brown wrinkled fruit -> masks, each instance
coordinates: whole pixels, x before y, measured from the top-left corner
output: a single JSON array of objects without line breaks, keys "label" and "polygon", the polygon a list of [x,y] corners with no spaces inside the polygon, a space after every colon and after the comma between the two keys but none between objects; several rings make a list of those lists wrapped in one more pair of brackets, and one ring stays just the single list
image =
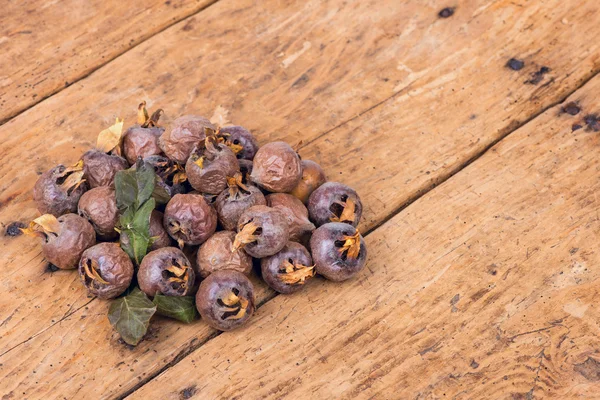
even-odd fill
[{"label": "brown wrinkled fruit", "polygon": [[171,237],[177,241],[181,248],[184,244],[191,245],[198,245],[202,243],[210,237],[215,232],[217,224],[217,214],[213,207],[209,205],[202,195],[192,194],[176,194],[169,202],[166,207],[164,214],[164,226]]},{"label": "brown wrinkled fruit", "polygon": [[342,281],[350,278],[357,274],[365,265],[367,254],[367,250],[365,242],[362,236],[356,228],[348,224],[336,222],[327,223],[316,229],[312,236],[310,243],[311,251],[317,273],[332,281]]},{"label": "brown wrinkled fruit", "polygon": [[341,222],[349,224],[353,226],[357,226],[360,220],[362,213],[362,203],[356,191],[348,186],[337,182],[327,182],[319,187],[311,194],[308,204],[308,208],[310,220],[318,227],[329,222]]},{"label": "brown wrinkled fruit", "polygon": [[302,169],[300,159],[297,153],[285,142],[272,142],[265,145],[258,150],[253,160],[253,168],[250,179],[266,190],[273,192],[288,192],[295,188],[300,180],[302,175]]},{"label": "brown wrinkled fruit", "polygon": [[255,309],[254,289],[250,280],[243,274],[237,271],[231,270],[220,270],[211,274],[202,282],[196,295],[196,306],[203,320],[216,329],[223,331],[228,331],[239,327],[245,323],[253,314]]},{"label": "brown wrinkled fruit", "polygon": [[233,231],[237,229],[237,224],[242,213],[249,208],[256,205],[266,205],[265,197],[259,189],[253,185],[245,184],[241,174],[237,174],[232,178],[228,176],[228,189],[226,189],[216,198],[215,205],[219,220],[224,229]]},{"label": "brown wrinkled fruit", "polygon": [[231,231],[221,231],[216,233],[200,246],[197,255],[197,263],[201,277],[205,278],[212,273],[218,270],[227,269],[235,270],[248,275],[252,269],[252,258],[241,249],[232,252],[232,247],[236,233]]},{"label": "brown wrinkled fruit", "polygon": [[40,176],[36,182],[33,189],[33,197],[39,212],[43,214],[51,214],[57,217],[64,214],[76,212],[78,202],[83,193],[88,189],[88,185],[82,178],[83,172],[80,163],[70,167],[66,167],[63,165],[59,165],[47,171]]},{"label": "brown wrinkled fruit", "polygon": [[160,155],[162,151],[158,144],[159,138],[164,133],[164,128],[156,127],[149,127],[145,128],[139,125],[134,125],[125,131],[123,138],[123,151],[127,161],[131,164],[135,164],[138,157],[145,158],[154,155]]},{"label": "brown wrinkled fruit", "polygon": [[301,160],[302,170],[302,176],[297,185],[290,193],[296,197],[305,204],[307,203],[309,198],[313,191],[326,182],[326,176],[319,164],[311,160]]},{"label": "brown wrinkled fruit", "polygon": [[91,224],[85,219],[75,214],[66,214],[57,218],[49,214],[45,214],[32,222],[28,228],[22,231],[27,234],[40,237],[45,240],[42,244],[42,252],[47,261],[61,269],[73,269],[77,267],[80,257],[85,250],[96,243],[96,234]]},{"label": "brown wrinkled fruit", "polygon": [[236,157],[230,148],[223,144],[214,142],[210,137],[194,148],[186,164],[185,169],[188,180],[193,188],[202,193],[215,194],[221,193],[227,186],[227,176],[232,176],[239,171],[239,165]]},{"label": "brown wrinkled fruit", "polygon": [[165,247],[160,249],[149,252],[143,259],[140,265],[137,275],[138,283],[141,290],[149,296],[154,296],[159,293],[169,296],[187,296],[191,294],[193,290],[195,281],[195,274],[189,261],[182,251],[174,247]]},{"label": "brown wrinkled fruit", "polygon": [[292,195],[283,193],[274,193],[266,196],[265,198],[269,207],[279,209],[287,219],[289,227],[289,231],[290,235],[289,240],[308,244],[311,235],[315,228],[314,224],[308,220],[308,211],[302,202]]},{"label": "brown wrinkled fruit", "polygon": [[308,279],[312,278],[315,274],[315,269],[312,265],[312,260],[310,255],[306,248],[300,244],[295,242],[288,242],[282,250],[274,255],[261,259],[261,267],[262,277],[270,287],[280,293],[287,294],[296,292],[302,288]]},{"label": "brown wrinkled fruit", "polygon": [[90,294],[96,296],[101,299],[111,299],[116,297],[125,292],[131,283],[134,272],[134,267],[129,257],[121,248],[117,243],[100,243],[86,250],[83,254],[80,261],[78,270],[81,281],[87,289]]},{"label": "brown wrinkled fruit", "polygon": [[232,251],[243,247],[246,252],[253,257],[260,258],[272,255],[280,251],[289,240],[289,229],[286,217],[282,214],[280,210],[261,205],[257,205],[250,208],[243,212],[238,222],[238,232],[234,240]]},{"label": "brown wrinkled fruit", "polygon": [[176,119],[166,131],[161,136],[159,140],[159,146],[170,159],[181,164],[185,164],[195,146],[206,138],[206,129],[210,132],[215,132],[216,128],[209,120],[203,117],[192,115],[187,115]]},{"label": "brown wrinkled fruit", "polygon": [[91,188],[103,186],[109,186],[113,185],[114,179],[116,172],[129,168],[128,161],[119,156],[104,153],[98,150],[89,150],[82,156],[84,177]]},{"label": "brown wrinkled fruit", "polygon": [[79,201],[78,208],[78,214],[89,221],[95,229],[98,239],[107,241],[116,239],[119,234],[114,230],[119,220],[119,213],[116,202],[115,190],[111,187],[107,186],[102,186],[91,189],[82,195]]},{"label": "brown wrinkled fruit", "polygon": [[157,210],[153,210],[151,214],[150,220],[149,231],[150,236],[153,240],[149,250],[156,250],[160,248],[171,246],[172,242],[171,238],[165,229],[163,225],[164,214]]},{"label": "brown wrinkled fruit", "polygon": [[252,160],[254,157],[259,147],[256,139],[246,128],[239,126],[230,126],[226,127],[220,128],[219,133],[225,139],[225,143],[232,148],[238,158],[241,159]]}]

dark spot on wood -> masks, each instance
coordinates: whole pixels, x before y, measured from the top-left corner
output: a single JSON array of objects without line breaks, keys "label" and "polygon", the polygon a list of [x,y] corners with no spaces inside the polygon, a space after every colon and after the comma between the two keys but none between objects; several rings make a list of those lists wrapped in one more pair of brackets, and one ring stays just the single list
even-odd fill
[{"label": "dark spot on wood", "polygon": [[592,358],[588,357],[583,363],[577,364],[574,365],[574,370],[579,373],[583,376],[588,380],[593,381],[600,381],[600,362]]},{"label": "dark spot on wood", "polygon": [[427,347],[419,352],[419,355],[423,356],[424,355],[430,352],[437,352],[441,348],[440,343],[441,345],[441,341],[436,343],[431,346]]},{"label": "dark spot on wood", "polygon": [[309,80],[310,79],[306,72],[305,74],[304,72],[293,84],[292,87],[295,88],[299,88],[304,86]]},{"label": "dark spot on wood", "polygon": [[482,289],[477,292],[470,297],[473,302],[477,301],[483,297],[489,290],[489,288],[485,288],[483,289]]},{"label": "dark spot on wood", "polygon": [[186,388],[180,391],[180,399],[185,400],[189,399],[196,394],[197,390],[196,385],[192,385],[192,386]]},{"label": "dark spot on wood", "polygon": [[22,233],[21,228],[25,228],[27,225],[21,222],[16,221],[8,225],[6,229],[5,234],[7,236],[15,237],[16,236],[20,236]]},{"label": "dark spot on wood", "polygon": [[545,75],[551,71],[551,69],[545,66],[542,66],[539,70],[531,74],[531,78],[523,83],[528,84],[536,85],[540,83],[543,79]]},{"label": "dark spot on wood", "polygon": [[169,5],[172,3],[170,2],[172,1],[168,0],[166,2],[165,0],[165,5]]},{"label": "dark spot on wood", "polygon": [[450,303],[453,307],[460,299],[460,294],[456,294],[456,296],[455,294],[451,300],[450,299]]},{"label": "dark spot on wood", "polygon": [[183,27],[182,30],[186,32],[190,31],[194,29],[194,24],[195,20],[194,18],[190,18]]},{"label": "dark spot on wood", "polygon": [[57,271],[60,269],[57,266],[49,262],[46,268],[46,272],[52,273]]},{"label": "dark spot on wood", "polygon": [[471,114],[469,118],[471,120],[475,120],[477,117],[477,115],[475,114]]},{"label": "dark spot on wood", "polygon": [[573,116],[578,114],[581,110],[579,106],[574,102],[569,102],[569,103],[562,107],[561,110],[562,112]]},{"label": "dark spot on wood", "polygon": [[474,369],[477,369],[479,367],[479,363],[478,363],[473,359],[470,364],[470,367]]},{"label": "dark spot on wood", "polygon": [[587,130],[590,131],[599,132],[600,130],[600,117],[596,114],[589,114],[584,117],[584,122],[587,126]]},{"label": "dark spot on wood", "polygon": [[8,204],[18,196],[21,194],[19,193],[13,193],[13,194],[9,196],[2,201],[0,201],[0,209]]},{"label": "dark spot on wood", "polygon": [[583,126],[580,124],[573,124],[572,127],[572,131],[575,131],[581,129]]},{"label": "dark spot on wood", "polygon": [[455,14],[455,8],[453,7],[447,7],[438,12],[438,16],[441,18],[448,18]]},{"label": "dark spot on wood", "polygon": [[570,252],[571,255],[573,255],[577,253],[579,249],[580,248],[571,248],[569,252]]},{"label": "dark spot on wood", "polygon": [[507,67],[515,71],[519,71],[520,70],[524,67],[525,63],[521,60],[515,58],[511,58],[506,64],[506,68]]}]

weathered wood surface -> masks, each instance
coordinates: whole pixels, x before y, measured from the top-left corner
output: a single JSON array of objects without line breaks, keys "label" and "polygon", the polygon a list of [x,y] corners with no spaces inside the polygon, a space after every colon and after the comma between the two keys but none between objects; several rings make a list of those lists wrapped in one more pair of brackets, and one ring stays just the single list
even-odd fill
[{"label": "weathered wood surface", "polygon": [[[133,119],[133,107],[141,97],[167,109],[171,117],[187,112],[211,114],[220,104],[230,119],[250,126],[263,142],[272,139],[309,140],[301,154],[322,162],[330,176],[355,185],[367,203],[363,232],[377,226],[408,201],[452,173],[523,121],[564,97],[598,70],[597,44],[590,40],[600,28],[593,23],[598,11],[591,3],[574,10],[558,1],[539,3],[499,1],[472,1],[461,5],[450,19],[439,19],[436,14],[445,4],[407,3],[385,9],[372,3],[345,4],[337,2],[286,3],[271,1],[250,8],[250,2],[223,1],[139,46],[82,81],[0,127],[0,135],[9,139],[0,146],[0,153],[9,155],[0,161],[12,179],[0,188],[0,222],[5,224],[34,216],[30,192],[37,171],[59,162],[71,162],[94,141],[94,136],[116,113]],[[69,396],[124,394],[214,335],[202,322],[187,326],[159,320],[152,336],[132,351],[119,344],[106,319],[106,303],[87,299],[73,274],[62,272],[47,274],[38,247],[25,238],[0,239],[11,280],[1,282],[7,295],[0,298],[0,309],[10,310],[0,323],[0,349],[16,348],[0,357],[0,375],[14,393],[22,389],[37,397],[54,390]],[[524,58],[526,67],[516,72],[503,66],[510,57]],[[545,64],[552,69],[536,84],[524,83]],[[21,152],[38,156],[33,163],[18,159]]]},{"label": "weathered wood surface", "polygon": [[179,399],[184,392],[196,394],[192,398],[344,398],[491,399],[596,398],[600,389],[600,309],[597,301],[600,294],[600,253],[597,245],[600,228],[597,193],[600,189],[600,150],[598,134],[600,128],[572,130],[573,123],[583,124],[584,115],[600,110],[600,76],[572,96],[582,110],[576,117],[561,112],[561,107],[554,107],[505,139],[472,164],[366,237],[371,254],[369,266],[359,278],[340,285],[320,280],[296,296],[279,296],[260,308],[254,321],[238,332],[223,333],[137,391],[130,398]]},{"label": "weathered wood surface", "polygon": [[0,110],[0,124],[15,115],[75,82],[109,61],[169,26],[203,9],[216,0],[153,0],[126,4],[117,0],[62,1],[20,0],[3,2],[3,8],[0,14]]}]

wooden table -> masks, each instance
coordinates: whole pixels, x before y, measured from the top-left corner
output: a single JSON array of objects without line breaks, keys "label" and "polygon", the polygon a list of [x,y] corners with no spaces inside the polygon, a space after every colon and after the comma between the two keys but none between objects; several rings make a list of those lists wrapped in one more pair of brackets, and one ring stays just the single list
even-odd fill
[{"label": "wooden table", "polygon": [[182,114],[197,113],[248,126],[262,143],[276,139],[303,143],[299,154],[322,164],[330,178],[356,187],[366,208],[360,227],[369,245],[369,266],[356,278],[339,285],[318,278],[300,293],[283,297],[258,283],[258,311],[247,327],[228,333],[217,333],[201,321],[186,325],[163,319],[154,320],[149,336],[134,349],[122,344],[106,319],[107,303],[87,296],[73,271],[50,271],[37,242],[22,236],[0,236],[0,393],[3,399],[92,399],[101,398],[166,399],[261,398],[484,399],[600,398],[600,223],[598,195],[600,188],[600,4],[594,0],[302,0],[150,0],[134,3],[110,0],[20,1],[4,3],[0,20],[0,220],[5,230],[14,222],[25,222],[37,216],[30,192],[38,174],[56,164],[73,162],[118,115],[133,123],[139,100],[166,110],[165,124]]}]

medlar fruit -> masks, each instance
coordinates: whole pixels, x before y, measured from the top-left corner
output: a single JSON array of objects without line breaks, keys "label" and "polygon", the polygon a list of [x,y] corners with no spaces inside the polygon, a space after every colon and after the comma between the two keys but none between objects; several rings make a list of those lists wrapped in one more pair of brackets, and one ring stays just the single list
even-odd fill
[{"label": "medlar fruit", "polygon": [[317,227],[329,222],[341,222],[349,224],[353,226],[357,226],[360,220],[362,213],[362,204],[358,195],[353,189],[341,183],[333,182],[327,182],[315,190],[309,198],[308,208],[310,219]]},{"label": "medlar fruit", "polygon": [[84,177],[91,188],[103,186],[109,186],[113,185],[115,175],[118,171],[127,169],[129,166],[127,160],[117,155],[108,154],[98,150],[90,150],[82,155]]},{"label": "medlar fruit", "polygon": [[257,205],[250,208],[243,212],[238,222],[238,232],[234,240],[232,251],[236,250],[243,247],[246,252],[253,257],[260,258],[272,255],[280,251],[289,240],[289,229],[286,217],[279,210],[265,206]]},{"label": "medlar fruit", "polygon": [[245,323],[252,315],[255,309],[254,289],[250,280],[243,274],[237,271],[231,270],[219,270],[209,275],[206,279],[201,282],[199,289],[196,295],[196,306],[203,320],[207,322],[211,327],[223,331],[228,331],[237,328]]},{"label": "medlar fruit", "polygon": [[78,208],[78,213],[81,217],[85,218],[91,223],[95,230],[98,239],[107,241],[116,239],[119,234],[114,230],[119,221],[119,213],[116,202],[115,190],[111,187],[107,186],[102,186],[91,189],[82,195],[79,201]]},{"label": "medlar fruit", "polygon": [[313,191],[326,182],[326,176],[320,165],[313,161],[309,160],[301,160],[302,170],[302,176],[297,185],[290,193],[306,204]]},{"label": "medlar fruit", "polygon": [[239,165],[236,157],[230,148],[223,144],[214,142],[210,137],[194,148],[186,164],[185,169],[188,180],[193,188],[202,193],[217,194],[221,193],[227,186],[227,176],[232,176],[239,171]]},{"label": "medlar fruit", "polygon": [[194,287],[195,275],[192,267],[189,261],[182,251],[174,247],[165,247],[150,252],[144,257],[140,265],[137,275],[138,283],[141,290],[149,296],[155,296],[158,292],[168,296],[187,296],[191,294]]},{"label": "medlar fruit", "polygon": [[253,168],[250,179],[266,190],[273,192],[288,192],[295,188],[300,180],[302,175],[302,169],[300,159],[297,153],[285,142],[272,142],[265,145],[258,150],[253,160]]},{"label": "medlar fruit", "polygon": [[246,128],[239,126],[229,126],[227,127],[220,128],[219,133],[225,140],[225,144],[231,147],[236,154],[237,158],[241,159],[252,160],[254,157],[259,147],[256,139]]},{"label": "medlar fruit", "polygon": [[36,182],[33,189],[33,197],[39,212],[43,214],[51,214],[57,217],[64,214],[76,212],[78,202],[83,193],[89,188],[83,178],[83,172],[81,163],[78,163],[70,168],[63,165],[59,165],[47,171],[40,176]]},{"label": "medlar fruit", "polygon": [[238,221],[242,213],[247,209],[255,205],[266,205],[266,200],[260,189],[252,185],[248,185],[243,182],[241,173],[237,173],[234,177],[228,177],[227,180],[229,188],[222,191],[216,199],[215,204],[219,220],[224,229],[234,231],[237,227]]},{"label": "medlar fruit", "polygon": [[295,242],[288,242],[284,248],[274,255],[261,259],[261,267],[262,277],[270,287],[280,293],[287,294],[295,292],[301,289],[307,280],[311,278],[315,275],[315,269],[312,265],[312,260],[310,255],[306,248],[300,244]]},{"label": "medlar fruit", "polygon": [[302,202],[292,195],[283,193],[274,193],[266,196],[265,198],[269,207],[279,209],[287,219],[290,233],[289,240],[308,244],[311,235],[315,228],[314,224],[308,220],[308,211]]},{"label": "medlar fruit", "polygon": [[206,138],[206,131],[215,132],[217,128],[207,119],[201,116],[187,115],[176,119],[166,131],[161,136],[159,140],[159,146],[170,159],[180,164],[185,164],[195,146]]},{"label": "medlar fruit", "polygon": [[128,162],[133,165],[139,157],[144,158],[154,155],[160,155],[162,151],[158,144],[160,136],[164,133],[164,128],[158,127],[157,124],[159,119],[162,114],[163,110],[159,109],[149,117],[146,108],[146,103],[144,100],[138,107],[138,123],[127,130],[122,137],[123,152]]},{"label": "medlar fruit", "polygon": [[217,214],[213,207],[209,205],[202,195],[194,194],[176,194],[168,203],[165,209],[164,216],[164,224],[165,228],[171,237],[177,241],[181,248],[184,244],[191,245],[198,245],[202,243],[210,237],[215,232],[217,224]]},{"label": "medlar fruit", "polygon": [[111,299],[116,297],[125,292],[130,285],[134,274],[134,267],[129,257],[121,248],[117,243],[100,243],[84,251],[80,260],[78,270],[81,281],[87,289],[89,293],[102,299]]},{"label": "medlar fruit", "polygon": [[247,275],[252,271],[252,258],[240,248],[232,252],[232,247],[236,233],[231,231],[221,231],[216,233],[200,246],[197,255],[197,263],[200,275],[203,279],[217,270],[228,269],[236,270]]},{"label": "medlar fruit", "polygon": [[315,230],[310,241],[311,250],[317,273],[332,281],[342,281],[350,278],[357,274],[364,267],[367,255],[367,250],[364,239],[357,229],[351,225],[337,222],[331,222],[323,225]]}]

